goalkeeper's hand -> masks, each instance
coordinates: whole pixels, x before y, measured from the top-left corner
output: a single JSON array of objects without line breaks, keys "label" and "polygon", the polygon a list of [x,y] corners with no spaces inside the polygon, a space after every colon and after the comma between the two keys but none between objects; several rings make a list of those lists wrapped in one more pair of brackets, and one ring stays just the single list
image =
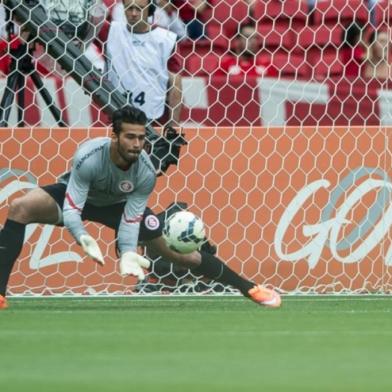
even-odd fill
[{"label": "goalkeeper's hand", "polygon": [[93,259],[103,265],[105,264],[101,251],[97,243],[90,235],[84,234],[82,235],[81,235],[79,240],[82,247],[85,253]]},{"label": "goalkeeper's hand", "polygon": [[131,251],[123,253],[120,259],[120,272],[122,276],[131,275],[136,276],[139,281],[144,280],[145,276],[143,269],[144,268],[148,269],[150,266],[150,261],[136,253]]}]

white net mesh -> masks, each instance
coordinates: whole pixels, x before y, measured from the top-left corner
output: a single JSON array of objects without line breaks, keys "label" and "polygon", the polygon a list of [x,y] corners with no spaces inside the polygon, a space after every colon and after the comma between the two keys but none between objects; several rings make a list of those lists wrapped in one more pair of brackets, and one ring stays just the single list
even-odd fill
[{"label": "white net mesh", "polygon": [[[390,265],[392,261],[390,226],[391,163],[390,134],[392,122],[390,83],[390,5],[387,1],[335,0],[326,1],[272,0],[245,1],[233,0],[213,0],[206,2],[159,1],[152,22],[163,25],[179,34],[172,70],[182,76],[181,124],[188,140],[177,166],[161,177],[149,205],[159,213],[174,201],[183,202],[206,222],[211,243],[217,245],[217,254],[232,268],[253,281],[277,287],[285,292],[389,292],[391,288]],[[31,34],[31,15],[24,21],[15,10],[18,0],[11,0],[0,8],[1,31],[0,58],[1,126],[0,188],[1,216],[4,222],[10,201],[24,190],[53,182],[68,168],[77,145],[89,138],[110,133],[108,116],[85,90],[88,70],[77,80],[79,69],[76,61],[66,70],[55,61],[49,45]],[[26,245],[14,269],[9,288],[10,293],[135,293],[135,281],[131,278],[121,278],[117,271],[113,232],[90,222],[86,228],[99,240],[107,260],[106,267],[100,268],[85,258],[66,230],[47,226],[31,225],[26,236]],[[104,49],[112,23],[124,19],[123,2],[107,1],[42,1],[49,12],[48,20],[55,22],[99,70],[106,71]],[[140,292],[171,291],[180,292],[231,291],[224,287],[195,279],[188,271],[157,263],[147,283],[136,288]],[[36,69],[59,111],[59,120],[54,118],[31,74]],[[7,23],[7,8],[14,12],[17,23]],[[26,61],[23,38],[33,61]],[[20,71],[27,74],[26,78],[11,78]],[[60,120],[70,127],[56,128]],[[26,1],[31,10],[36,5]],[[17,92],[15,100],[9,91]]]}]

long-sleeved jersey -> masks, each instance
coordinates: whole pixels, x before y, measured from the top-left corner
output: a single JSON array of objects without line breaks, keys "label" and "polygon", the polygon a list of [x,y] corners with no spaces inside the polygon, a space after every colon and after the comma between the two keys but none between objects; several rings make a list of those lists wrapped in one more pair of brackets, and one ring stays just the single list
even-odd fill
[{"label": "long-sleeved jersey", "polygon": [[80,217],[86,202],[94,206],[106,206],[126,202],[124,210],[119,227],[118,236],[118,244],[121,254],[127,251],[136,251],[140,223],[149,197],[155,185],[156,179],[155,170],[146,152],[142,151],[137,161],[133,163],[129,169],[125,171],[117,167],[110,158],[110,148],[111,138],[101,137],[90,140],[81,145],[75,153],[73,160],[72,170],[60,177],[59,182],[67,184],[66,195],[63,208],[63,216],[64,224],[79,243],[80,236],[87,233]]}]

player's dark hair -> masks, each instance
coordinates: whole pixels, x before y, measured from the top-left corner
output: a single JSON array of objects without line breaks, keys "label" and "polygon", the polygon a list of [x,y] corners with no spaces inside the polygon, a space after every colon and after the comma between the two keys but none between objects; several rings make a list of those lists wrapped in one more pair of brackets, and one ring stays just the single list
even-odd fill
[{"label": "player's dark hair", "polygon": [[145,126],[147,122],[147,118],[144,112],[132,106],[128,105],[114,111],[112,115],[112,124],[114,133],[119,134],[121,130],[122,123],[127,123],[143,125]]},{"label": "player's dark hair", "polygon": [[[154,16],[155,11],[157,6],[155,0],[149,0],[148,3],[148,15],[149,17]],[[124,4],[124,0],[122,1]]]}]

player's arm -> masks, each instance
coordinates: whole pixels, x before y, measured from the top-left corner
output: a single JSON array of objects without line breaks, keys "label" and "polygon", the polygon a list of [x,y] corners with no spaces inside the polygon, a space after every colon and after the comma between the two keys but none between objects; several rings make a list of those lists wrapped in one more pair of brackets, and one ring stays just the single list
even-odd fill
[{"label": "player's arm", "polygon": [[130,195],[127,200],[121,220],[118,232],[118,246],[121,254],[128,251],[136,251],[138,239],[140,224],[142,220],[144,211],[147,205],[147,202],[155,184],[155,174],[150,176],[143,181]]},{"label": "player's arm", "polygon": [[168,101],[169,111],[169,120],[167,125],[174,126],[180,126],[180,118],[182,107],[182,80],[180,75],[170,72],[169,75]]},{"label": "player's arm", "polygon": [[104,264],[103,256],[96,242],[87,232],[84,226],[81,217],[82,211],[86,202],[89,189],[94,173],[94,169],[89,166],[87,162],[82,163],[76,154],[73,166],[67,186],[63,209],[63,217],[64,225],[70,232],[74,238],[83,248],[86,254],[102,264]]},{"label": "player's arm", "polygon": [[175,46],[168,61],[169,76],[167,96],[167,102],[169,119],[166,125],[168,126],[177,127],[180,125],[180,118],[182,107],[182,79],[180,75],[180,72],[182,68],[182,61],[179,56]]},{"label": "player's arm", "polygon": [[162,236],[149,240],[146,244],[153,254],[157,254],[165,259],[187,268],[194,268],[199,266],[201,262],[201,254],[197,251],[185,254],[179,253],[169,248],[163,236]]},{"label": "player's arm", "polygon": [[150,262],[143,257],[137,254],[137,245],[141,220],[142,220],[144,211],[146,207],[148,199],[155,185],[155,174],[151,171],[131,194],[128,198],[120,224],[118,232],[118,236],[117,240],[120,253],[120,271],[122,275],[134,275],[140,280],[144,280],[144,273],[142,268],[149,268]]}]

